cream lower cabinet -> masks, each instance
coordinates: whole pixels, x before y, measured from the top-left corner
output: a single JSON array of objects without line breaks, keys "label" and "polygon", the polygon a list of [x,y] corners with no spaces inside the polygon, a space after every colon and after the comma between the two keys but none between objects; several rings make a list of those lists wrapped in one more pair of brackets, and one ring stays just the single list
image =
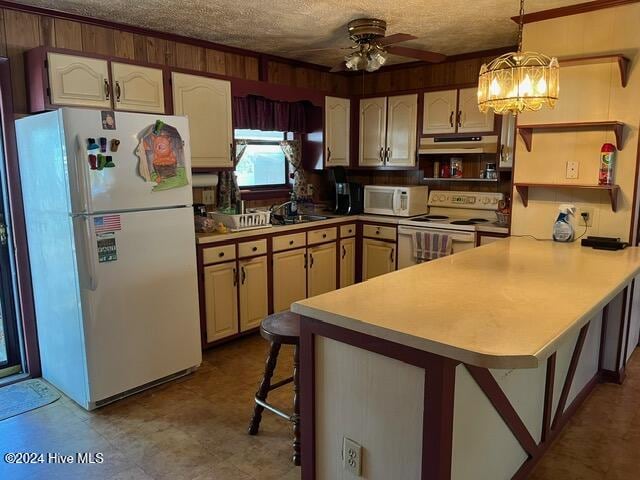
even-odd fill
[{"label": "cream lower cabinet", "polygon": [[113,97],[116,110],[121,110],[138,112],[165,113],[165,101],[164,96],[163,73],[161,69],[152,68],[131,64],[112,62],[111,67],[113,87]]},{"label": "cream lower cabinet", "polygon": [[355,283],[356,250],[356,240],[353,236],[352,238],[348,238],[340,240],[340,247],[339,251],[340,257],[340,289],[351,285]]},{"label": "cream lower cabinet", "polygon": [[69,105],[111,109],[111,87],[109,83],[109,65],[107,60],[50,52],[47,56],[47,66],[49,78],[50,100],[53,105]]},{"label": "cream lower cabinet", "polygon": [[309,247],[307,251],[308,259],[307,280],[308,278],[308,297],[311,297],[332,291],[336,289],[336,284],[337,274],[336,269],[337,265],[336,252],[336,245],[334,241],[333,243]]},{"label": "cream lower cabinet", "polygon": [[184,74],[172,72],[172,91],[175,115],[184,115],[188,117],[189,121],[192,167],[233,167],[235,154],[233,146],[232,116],[231,109],[231,82],[202,76]]},{"label": "cream lower cabinet", "polygon": [[395,270],[396,260],[396,243],[386,242],[365,238],[363,239],[362,262],[362,276],[364,281],[374,277],[388,273]]},{"label": "cream lower cabinet", "polygon": [[254,328],[259,327],[261,322],[268,314],[268,291],[267,260],[266,256],[257,257],[239,261],[239,279],[240,331],[244,331]]},{"label": "cream lower cabinet", "polygon": [[234,261],[204,267],[204,288],[206,315],[206,341],[209,343],[229,336],[238,333],[237,282],[237,273],[236,262]]},{"label": "cream lower cabinet", "polygon": [[274,313],[289,310],[292,303],[302,299],[306,298],[307,288],[306,248],[273,253],[273,303]]}]

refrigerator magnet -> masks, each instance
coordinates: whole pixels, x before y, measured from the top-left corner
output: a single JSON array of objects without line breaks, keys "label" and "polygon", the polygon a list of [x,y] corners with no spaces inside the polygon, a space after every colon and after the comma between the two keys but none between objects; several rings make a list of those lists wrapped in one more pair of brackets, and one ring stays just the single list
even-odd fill
[{"label": "refrigerator magnet", "polygon": [[139,158],[138,174],[147,182],[156,183],[151,191],[159,191],[182,187],[189,184],[185,164],[183,141],[177,129],[158,120],[155,124],[148,127],[142,131],[139,137],[139,143],[136,149],[136,154]]},{"label": "refrigerator magnet", "polygon": [[105,130],[115,130],[116,126],[115,115],[113,111],[101,111],[102,124],[102,128]]},{"label": "refrigerator magnet", "polygon": [[97,239],[97,245],[98,259],[99,263],[112,262],[117,260],[117,249],[115,236],[112,234],[106,235]]},{"label": "refrigerator magnet", "polygon": [[91,138],[91,137],[87,139],[87,149],[90,150],[96,150],[100,148],[100,147],[96,142],[95,138]]},{"label": "refrigerator magnet", "polygon": [[120,144],[120,142],[119,140],[114,138],[114,139],[111,140],[110,147],[111,152],[117,152]]},{"label": "refrigerator magnet", "polygon": [[98,162],[97,169],[100,170],[104,169],[106,165],[107,161],[105,156],[101,154],[98,154],[97,157]]},{"label": "refrigerator magnet", "polygon": [[100,148],[100,152],[102,153],[106,153],[107,149],[107,138],[105,137],[100,137],[99,140]]},{"label": "refrigerator magnet", "polygon": [[105,168],[111,168],[115,167],[115,164],[113,162],[113,157],[111,156],[106,156],[106,159]]}]

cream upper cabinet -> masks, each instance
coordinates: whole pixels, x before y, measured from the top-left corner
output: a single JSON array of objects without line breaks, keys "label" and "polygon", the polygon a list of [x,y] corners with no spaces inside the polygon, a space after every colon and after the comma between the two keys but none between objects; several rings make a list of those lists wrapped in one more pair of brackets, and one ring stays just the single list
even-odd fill
[{"label": "cream upper cabinet", "polygon": [[355,254],[356,240],[354,236],[350,238],[342,239],[340,242],[340,248],[339,252],[340,256],[340,289],[351,285],[355,283]]},{"label": "cream upper cabinet", "polygon": [[494,129],[494,114],[492,110],[486,113],[482,113],[479,109],[477,103],[477,88],[468,88],[459,90],[458,111],[458,127],[457,131],[460,133],[469,133],[492,132]]},{"label": "cream upper cabinet", "polygon": [[306,266],[306,249],[302,249],[290,250],[273,254],[273,301],[274,313],[289,310],[292,303],[302,299],[306,298],[307,279]]},{"label": "cream upper cabinet", "polygon": [[175,115],[185,115],[189,118],[192,167],[234,167],[231,95],[231,85],[229,81],[172,72],[172,89]]},{"label": "cream upper cabinet", "polygon": [[386,97],[360,99],[359,140],[359,165],[364,166],[380,166],[384,164],[384,150],[386,146],[386,125],[387,103]]},{"label": "cream upper cabinet", "polygon": [[104,60],[56,53],[47,53],[50,95],[51,103],[57,105],[73,105],[111,109],[111,88],[109,83],[108,62]]},{"label": "cream upper cabinet", "polygon": [[365,238],[363,241],[362,266],[362,271],[363,281],[395,270],[395,256],[396,244],[394,243],[373,240]]},{"label": "cream upper cabinet", "polygon": [[240,330],[243,331],[260,326],[261,321],[268,315],[268,291],[267,268],[267,256],[263,256],[239,261],[239,273],[240,325]]},{"label": "cream upper cabinet", "polygon": [[426,92],[424,95],[424,104],[423,123],[422,134],[454,133],[456,129],[457,99],[457,90],[453,90]]},{"label": "cream upper cabinet", "polygon": [[163,71],[160,69],[144,67],[132,64],[112,62],[111,64],[113,95],[115,109],[128,111],[158,113],[165,113],[165,107],[163,77]]},{"label": "cream upper cabinet", "polygon": [[308,296],[311,297],[332,291],[336,289],[336,280],[337,276],[336,267],[336,244],[334,242],[326,244],[312,247],[307,250],[308,260]]},{"label": "cream upper cabinet", "polygon": [[386,150],[386,165],[391,166],[414,166],[416,161],[417,110],[418,100],[418,94],[410,94],[412,95],[393,96],[388,98],[387,115]]},{"label": "cream upper cabinet", "polygon": [[325,166],[329,167],[336,166],[349,166],[350,128],[350,100],[345,98],[340,98],[328,96],[325,99]]},{"label": "cream upper cabinet", "polygon": [[238,332],[237,287],[237,273],[235,261],[204,267],[204,288],[206,315],[206,342],[212,342],[230,336]]}]

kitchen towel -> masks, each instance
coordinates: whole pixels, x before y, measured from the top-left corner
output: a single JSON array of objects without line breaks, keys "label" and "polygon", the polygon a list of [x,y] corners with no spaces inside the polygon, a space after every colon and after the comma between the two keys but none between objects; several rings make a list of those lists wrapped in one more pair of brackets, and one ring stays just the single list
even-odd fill
[{"label": "kitchen towel", "polygon": [[429,232],[414,232],[412,235],[414,257],[418,263],[444,257],[451,254],[452,248],[452,239],[449,235]]}]

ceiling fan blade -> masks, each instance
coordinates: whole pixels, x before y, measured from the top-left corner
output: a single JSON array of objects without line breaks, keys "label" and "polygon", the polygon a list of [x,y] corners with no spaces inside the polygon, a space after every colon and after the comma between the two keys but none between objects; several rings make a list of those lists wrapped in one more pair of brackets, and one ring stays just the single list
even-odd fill
[{"label": "ceiling fan blade", "polygon": [[330,71],[332,73],[344,71],[346,71],[348,70],[344,61],[341,62],[333,67]]},{"label": "ceiling fan blade", "polygon": [[412,58],[432,63],[438,63],[443,61],[447,58],[446,55],[441,54],[433,52],[400,46],[390,46],[385,48],[388,53],[405,57]]},{"label": "ceiling fan blade", "polygon": [[309,49],[304,49],[288,51],[288,53],[293,53],[314,52],[321,51],[342,50],[348,50],[356,48],[355,46],[339,47],[334,47],[315,48]]},{"label": "ceiling fan blade", "polygon": [[376,42],[382,46],[389,45],[393,44],[407,41],[417,39],[418,37],[409,34],[401,33],[397,33],[385,37]]}]

